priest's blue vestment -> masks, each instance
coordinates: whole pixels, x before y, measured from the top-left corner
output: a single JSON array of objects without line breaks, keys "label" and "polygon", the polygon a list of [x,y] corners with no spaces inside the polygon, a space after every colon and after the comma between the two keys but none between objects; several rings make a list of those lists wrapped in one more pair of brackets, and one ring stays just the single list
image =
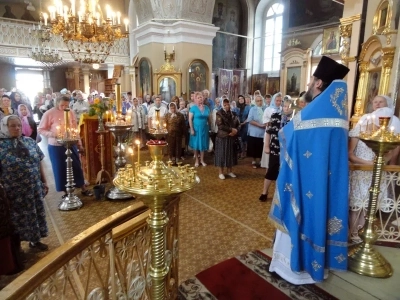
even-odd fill
[{"label": "priest's blue vestment", "polygon": [[279,135],[281,150],[281,166],[274,197],[269,217],[274,223],[278,229],[290,236],[290,267],[293,272],[307,272],[314,281],[322,281],[324,277],[324,269],[347,270],[348,199],[348,125],[347,102],[347,84],[341,80],[335,80],[328,87],[300,112],[284,127],[280,130]]}]

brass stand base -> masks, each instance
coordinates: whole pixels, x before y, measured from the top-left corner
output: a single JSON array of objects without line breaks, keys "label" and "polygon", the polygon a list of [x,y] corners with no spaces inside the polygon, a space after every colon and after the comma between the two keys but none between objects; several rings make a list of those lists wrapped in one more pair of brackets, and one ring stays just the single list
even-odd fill
[{"label": "brass stand base", "polygon": [[117,188],[118,187],[114,187],[110,189],[106,194],[107,199],[112,200],[126,200],[135,199],[135,197],[131,194]]},{"label": "brass stand base", "polygon": [[364,242],[353,246],[349,248],[348,258],[349,262],[348,266],[350,270],[361,275],[379,278],[387,278],[393,276],[393,270],[389,262],[380,254],[378,250],[374,249],[372,245],[367,245]]}]

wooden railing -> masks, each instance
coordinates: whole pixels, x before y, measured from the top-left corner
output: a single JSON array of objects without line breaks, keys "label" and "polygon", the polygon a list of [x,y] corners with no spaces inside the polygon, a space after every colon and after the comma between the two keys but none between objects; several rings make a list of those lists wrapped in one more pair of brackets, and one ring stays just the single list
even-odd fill
[{"label": "wooden railing", "polygon": [[[381,192],[378,198],[378,203],[376,228],[378,235],[378,241],[400,243],[400,166],[394,165],[387,165],[383,167],[383,171],[381,183]],[[373,165],[356,165],[350,164],[349,168],[350,170],[350,179],[357,175],[356,181],[360,182],[364,179],[370,178],[373,169]],[[369,195],[368,188],[362,198],[364,203],[368,203]],[[362,210],[367,211],[363,208],[357,213],[361,214]],[[351,171],[367,171],[355,173]]]},{"label": "wooden railing", "polygon": [[[138,202],[105,219],[76,236],[58,248],[22,274],[0,292],[0,299],[30,299],[83,299],[93,300],[102,299],[150,299],[150,279],[148,273],[150,265],[150,231],[146,221],[150,211],[142,202]],[[177,238],[179,197],[175,197],[167,204],[166,211],[170,222],[167,229],[167,246],[166,255],[170,269],[166,294],[171,300],[176,298],[178,279],[178,242]]]}]

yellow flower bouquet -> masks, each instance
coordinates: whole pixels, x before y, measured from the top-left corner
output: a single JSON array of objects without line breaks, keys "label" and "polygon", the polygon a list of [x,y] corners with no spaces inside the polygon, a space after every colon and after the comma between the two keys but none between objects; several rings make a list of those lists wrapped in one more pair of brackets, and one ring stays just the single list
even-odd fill
[{"label": "yellow flower bouquet", "polygon": [[112,108],[110,101],[111,100],[107,97],[105,97],[101,99],[99,98],[95,98],[93,102],[94,103],[90,105],[89,112],[88,111],[89,116],[93,116],[96,115],[101,117],[107,111]]}]

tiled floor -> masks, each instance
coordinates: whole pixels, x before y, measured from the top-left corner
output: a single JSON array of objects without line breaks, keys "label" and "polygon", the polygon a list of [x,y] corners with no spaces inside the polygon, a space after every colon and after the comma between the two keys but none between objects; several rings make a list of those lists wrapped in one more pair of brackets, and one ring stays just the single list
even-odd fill
[{"label": "tiled floor", "polygon": [[[219,180],[217,168],[213,166],[211,155],[207,155],[206,160],[208,167],[198,167],[198,174],[201,180],[200,184],[190,191],[182,195],[180,206],[180,281],[191,277],[203,270],[230,257],[256,249],[266,249],[269,253],[275,229],[266,221],[270,206],[270,201],[263,203],[259,202],[258,198],[262,189],[264,169],[252,169],[249,159],[241,160],[234,170],[238,177],[233,179]],[[106,217],[133,203],[133,201],[97,201],[89,197],[81,197],[85,205],[78,211],[60,212],[57,207],[61,194],[54,192],[54,185],[50,185],[50,194],[46,198],[50,236],[42,240],[50,245],[50,251],[90,226],[95,224]],[[391,254],[389,258],[395,268],[395,275],[390,279],[376,279],[363,277],[349,272],[341,274],[332,274],[327,282],[320,285],[341,299],[400,299],[400,290],[396,284],[399,280],[399,273],[396,269],[400,261],[400,249],[384,248],[381,253]],[[46,254],[33,252],[24,245],[24,249],[28,254],[29,258],[28,267]],[[50,162],[46,159],[46,172],[51,183],[52,174]],[[14,277],[3,277],[0,281],[0,288]],[[193,163],[193,158],[187,157],[185,163]],[[274,186],[270,187],[270,196],[272,197]],[[144,160],[148,152],[143,152],[142,156]],[[42,147],[45,153],[47,147]]]}]

